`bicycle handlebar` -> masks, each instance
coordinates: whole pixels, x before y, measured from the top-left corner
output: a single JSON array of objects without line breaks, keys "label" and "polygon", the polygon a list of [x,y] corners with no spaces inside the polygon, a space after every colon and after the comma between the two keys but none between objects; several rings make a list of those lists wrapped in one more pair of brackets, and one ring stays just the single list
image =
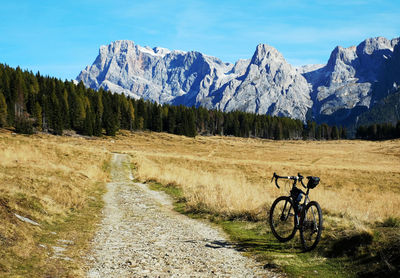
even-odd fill
[{"label": "bicycle handlebar", "polygon": [[308,188],[304,185],[303,180],[304,176],[302,176],[299,172],[297,176],[280,176],[278,175],[274,172],[273,176],[271,180],[272,183],[275,178],[275,184],[279,190],[280,186],[278,184],[278,179],[290,179],[296,181],[300,181],[300,182],[304,188]]}]

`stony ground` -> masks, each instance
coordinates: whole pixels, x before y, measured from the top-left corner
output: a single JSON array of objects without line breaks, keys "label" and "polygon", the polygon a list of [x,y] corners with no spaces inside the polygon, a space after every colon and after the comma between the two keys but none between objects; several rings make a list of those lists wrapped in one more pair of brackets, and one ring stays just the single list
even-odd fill
[{"label": "stony ground", "polygon": [[132,182],[129,169],[126,165],[129,157],[119,154],[114,154],[112,164],[112,181],[107,186],[109,191],[104,195],[105,203],[103,220],[92,243],[92,252],[88,255],[89,267],[87,273],[87,277],[275,277],[280,275],[264,270],[261,265],[249,258],[245,257],[228,242],[220,231],[203,222],[191,219],[172,211],[172,203],[169,197],[161,192],[150,191],[145,185]]}]

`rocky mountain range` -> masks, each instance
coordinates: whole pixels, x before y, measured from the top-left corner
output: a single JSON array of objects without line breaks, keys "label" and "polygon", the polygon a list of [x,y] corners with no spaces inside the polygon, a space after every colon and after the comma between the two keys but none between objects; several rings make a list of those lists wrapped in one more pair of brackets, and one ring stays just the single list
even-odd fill
[{"label": "rocky mountain range", "polygon": [[258,45],[251,59],[237,61],[235,64],[225,63],[219,59],[194,51],[185,52],[157,47],[153,48],[140,46],[131,41],[123,40],[114,42],[106,46],[101,46],[99,54],[93,64],[87,67],[78,75],[77,80],[94,89],[102,88],[134,97],[147,99],[161,103],[178,104],[189,106],[201,106],[228,111],[236,110],[296,118],[305,121],[311,119],[338,124],[347,124],[353,121],[362,113],[370,108],[400,83],[394,82],[400,77],[392,74],[394,68],[399,68],[400,45],[399,38],[389,40],[382,37],[366,39],[357,46],[345,48],[338,46],[332,52],[326,65],[311,65],[295,67],[288,63],[280,52],[273,47],[265,44]]}]

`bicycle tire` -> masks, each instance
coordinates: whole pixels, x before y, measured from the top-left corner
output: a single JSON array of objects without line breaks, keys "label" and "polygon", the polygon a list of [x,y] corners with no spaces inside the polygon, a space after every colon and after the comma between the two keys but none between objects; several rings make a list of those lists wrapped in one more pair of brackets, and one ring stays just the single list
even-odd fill
[{"label": "bicycle tire", "polygon": [[281,196],[274,201],[271,207],[269,217],[269,222],[273,235],[281,242],[286,242],[292,239],[296,232],[295,213],[293,203],[290,197],[285,196]]},{"label": "bicycle tire", "polygon": [[304,253],[312,250],[316,247],[320,240],[322,232],[323,226],[323,222],[322,211],[319,204],[315,201],[310,201],[312,202],[308,203],[303,211],[300,223],[300,238]]}]

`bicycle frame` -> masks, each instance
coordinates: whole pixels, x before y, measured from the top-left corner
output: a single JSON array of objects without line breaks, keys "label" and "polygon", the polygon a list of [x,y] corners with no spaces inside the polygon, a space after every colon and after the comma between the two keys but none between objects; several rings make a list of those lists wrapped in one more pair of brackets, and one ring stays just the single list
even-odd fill
[{"label": "bicycle frame", "polygon": [[[306,187],[302,181],[303,177],[299,173],[297,177],[293,176],[282,177],[277,175],[274,173],[274,175],[271,181],[275,178],[275,183],[278,188],[280,188],[280,187],[277,182],[278,178],[291,179],[293,180],[293,182],[291,190],[295,188],[297,188],[304,195],[304,199],[303,203],[297,202],[297,200],[295,200],[291,194],[289,196],[291,199],[294,205],[293,209],[294,211],[294,215],[296,223],[296,229],[299,229],[301,213],[302,215],[303,211],[303,210],[310,201],[309,194],[310,189]],[[306,192],[305,192],[296,186],[297,185],[297,181],[300,181],[303,187],[307,188]],[[287,202],[283,209],[281,218],[282,217],[283,217],[284,212],[286,209]],[[302,208],[299,212],[299,207],[295,205],[298,205]],[[312,211],[314,219],[315,221],[315,216],[313,211]],[[289,214],[291,209],[292,208],[289,208]],[[288,213],[287,218],[289,215]]]},{"label": "bicycle frame", "polygon": [[[293,238],[298,229],[300,232],[300,237],[304,252],[305,251],[309,251],[315,248],[321,237],[322,228],[323,222],[321,209],[319,205],[316,201],[311,201],[309,197],[310,189],[313,189],[319,182],[319,177],[307,176],[308,181],[307,186],[304,185],[303,180],[303,176],[299,174],[296,176],[279,176],[274,172],[271,182],[275,179],[275,184],[279,189],[278,179],[289,179],[293,181],[289,196],[279,196],[273,203],[270,210],[269,219],[271,230],[275,237],[281,242],[285,242]],[[297,181],[307,190],[304,191],[297,187]]]}]

